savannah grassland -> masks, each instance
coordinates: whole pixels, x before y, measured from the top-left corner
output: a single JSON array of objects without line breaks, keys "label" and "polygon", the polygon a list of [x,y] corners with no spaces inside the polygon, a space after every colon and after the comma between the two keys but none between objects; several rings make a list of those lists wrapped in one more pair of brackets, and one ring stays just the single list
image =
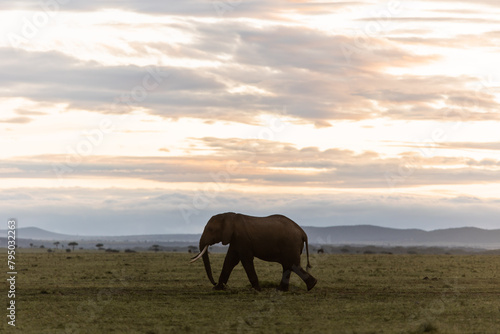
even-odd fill
[{"label": "savannah grassland", "polygon": [[[319,280],[317,285],[311,292],[306,291],[305,284],[293,273],[289,292],[285,293],[274,291],[282,275],[279,264],[254,261],[264,291],[259,293],[251,290],[241,263],[233,270],[227,291],[212,291],[201,261],[188,265],[191,254],[158,252],[128,253],[107,253],[95,251],[56,252],[50,253],[20,248],[17,253],[16,312],[16,328],[8,327],[5,307],[0,332],[7,333],[276,333],[500,333],[500,256],[486,255],[341,255],[315,254],[311,256],[312,274]],[[224,254],[211,254],[214,276],[218,278]],[[0,288],[6,301],[8,286],[3,279]]]}]

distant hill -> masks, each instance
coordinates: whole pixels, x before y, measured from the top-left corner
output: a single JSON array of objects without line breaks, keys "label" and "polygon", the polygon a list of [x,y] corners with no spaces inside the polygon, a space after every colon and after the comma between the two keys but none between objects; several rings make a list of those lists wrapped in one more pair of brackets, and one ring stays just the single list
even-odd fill
[{"label": "distant hill", "polygon": [[[16,228],[16,239],[22,238],[23,239],[28,239],[49,240],[71,240],[75,238],[75,236],[63,234],[56,233],[48,231],[35,227],[27,227],[23,228]],[[6,236],[7,234],[6,230],[0,230],[0,236]]]},{"label": "distant hill", "polygon": [[[197,246],[200,238],[200,234],[174,234],[152,235],[107,236],[83,236],[55,233],[34,227],[16,228],[16,240],[18,247],[27,248],[42,248],[67,248],[68,242],[78,242],[78,248],[91,249],[96,249],[97,244],[103,244],[105,248],[126,249],[128,248],[133,249],[148,250],[153,244],[160,245],[160,249],[167,250],[187,249],[188,247]],[[7,247],[7,230],[0,230],[0,248]],[[58,247],[53,243],[59,242]]]},{"label": "distant hill", "polygon": [[399,229],[387,228],[369,225],[358,225],[356,226],[309,227],[303,227],[308,235],[309,243],[314,244],[348,244],[365,245],[369,244],[376,245],[405,246],[453,246],[466,247],[491,248],[500,248],[500,229],[496,230],[488,230],[470,227],[455,228],[427,231],[416,229]]},{"label": "distant hill", "polygon": [[[431,246],[454,247],[468,247],[489,249],[500,248],[500,230],[489,230],[467,227],[426,231],[418,229],[399,229],[387,228],[369,225],[357,225],[355,226],[308,227],[303,227],[308,235],[310,244],[325,245],[366,245],[389,246]],[[44,241],[76,241],[82,244],[91,244],[95,242],[103,242],[135,245],[154,242],[161,243],[197,245],[201,234],[166,234],[115,236],[84,236],[61,234],[48,231],[35,227],[17,228],[17,239],[25,241],[29,240]],[[0,230],[0,247],[5,247],[7,230]]]},{"label": "distant hill", "polygon": [[[49,231],[35,227],[25,227],[23,228],[17,228],[16,232],[17,234],[17,238],[38,240],[57,241],[92,240],[126,241],[152,241],[175,242],[181,241],[184,242],[198,242],[201,235],[199,234],[164,234],[142,235],[116,236],[85,236],[62,234]],[[0,238],[4,238],[7,234],[7,230],[0,230]]]}]

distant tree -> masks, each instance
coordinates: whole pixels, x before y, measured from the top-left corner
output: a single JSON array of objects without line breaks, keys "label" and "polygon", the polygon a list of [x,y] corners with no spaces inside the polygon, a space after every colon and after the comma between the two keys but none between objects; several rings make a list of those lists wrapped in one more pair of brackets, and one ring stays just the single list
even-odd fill
[{"label": "distant tree", "polygon": [[156,245],[152,245],[151,248],[153,250],[156,252],[158,252],[160,247],[159,245],[155,244]]},{"label": "distant tree", "polygon": [[101,243],[97,243],[99,244],[94,245],[99,249],[103,248],[103,244]]},{"label": "distant tree", "polygon": [[57,249],[60,243],[60,242],[57,241],[53,243],[56,247],[56,249]]},{"label": "distant tree", "polygon": [[71,251],[71,249],[67,248],[66,251],[68,253],[72,252]]},{"label": "distant tree", "polygon": [[33,248],[34,244],[32,243],[30,243],[30,248]]},{"label": "distant tree", "polygon": [[74,247],[79,245],[78,244],[77,242],[71,242],[67,244],[69,245],[67,246],[72,246],[73,251],[74,251]]},{"label": "distant tree", "polygon": [[40,246],[41,250],[42,249],[46,247],[43,245]]},{"label": "distant tree", "polygon": [[48,254],[49,253],[52,253],[53,251],[53,250],[49,248],[50,249],[47,249]]}]

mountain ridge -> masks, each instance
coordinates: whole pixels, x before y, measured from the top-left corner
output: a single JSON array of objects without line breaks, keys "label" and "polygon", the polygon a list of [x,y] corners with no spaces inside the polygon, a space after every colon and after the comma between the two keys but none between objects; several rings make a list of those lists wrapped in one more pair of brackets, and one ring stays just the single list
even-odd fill
[{"label": "mountain ridge", "polygon": [[[474,227],[460,227],[427,231],[420,229],[402,229],[383,227],[372,225],[342,225],[338,226],[321,227],[303,226],[310,244],[341,245],[341,244],[362,245],[415,246],[461,246],[491,248],[500,247],[500,229],[491,230]],[[34,227],[24,227],[16,229],[18,239],[65,241],[95,240],[100,241],[128,241],[133,242],[148,241],[171,242],[188,242],[197,244],[201,234],[156,234],[112,236],[85,236],[57,233]],[[7,230],[0,230],[0,238],[6,238]]]},{"label": "mountain ridge", "polygon": [[366,244],[400,246],[462,246],[485,247],[489,248],[500,247],[500,229],[491,230],[474,227],[460,227],[427,231],[419,229],[401,229],[389,228],[371,225],[355,225],[353,226],[311,227],[303,227],[309,237],[310,243],[317,244]]}]

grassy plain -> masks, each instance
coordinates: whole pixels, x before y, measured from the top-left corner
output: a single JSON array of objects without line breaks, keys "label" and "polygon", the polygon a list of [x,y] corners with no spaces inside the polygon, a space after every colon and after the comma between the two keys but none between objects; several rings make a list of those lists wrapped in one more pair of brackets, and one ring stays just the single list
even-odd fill
[{"label": "grassy plain", "polygon": [[[311,260],[313,267],[311,273],[320,281],[312,291],[306,292],[305,284],[293,273],[290,290],[287,294],[275,291],[281,276],[280,265],[256,260],[256,270],[264,290],[259,293],[251,290],[242,266],[238,265],[232,273],[227,291],[212,291],[201,261],[193,264],[188,264],[190,253],[110,253],[85,251],[44,253],[20,249],[17,255],[16,308],[16,328],[8,327],[5,307],[0,333],[181,333],[185,332],[212,333],[494,333],[500,332],[500,256],[484,255],[341,255],[313,254]],[[217,279],[224,258],[224,254],[211,254],[212,265]],[[6,280],[2,280],[0,290],[6,300],[8,288]]]}]

